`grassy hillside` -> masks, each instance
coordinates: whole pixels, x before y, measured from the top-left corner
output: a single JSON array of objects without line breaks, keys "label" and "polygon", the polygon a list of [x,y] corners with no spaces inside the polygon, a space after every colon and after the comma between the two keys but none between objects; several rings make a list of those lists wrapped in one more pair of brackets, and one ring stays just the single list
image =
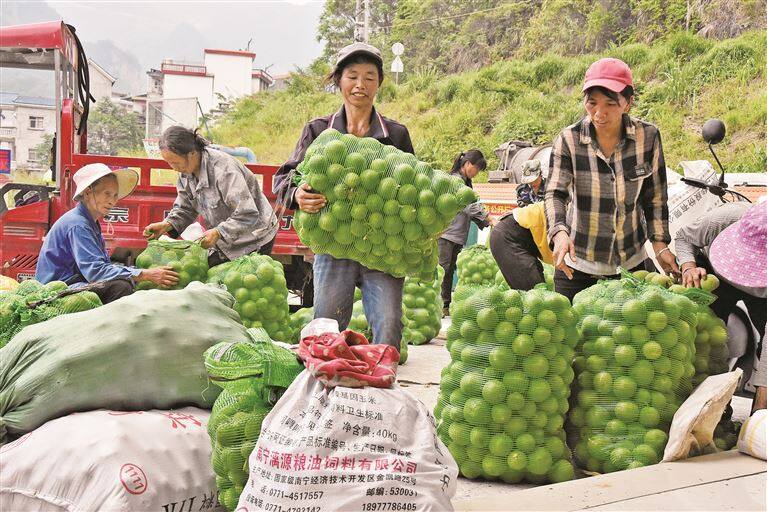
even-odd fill
[{"label": "grassy hillside", "polygon": [[[707,118],[719,117],[726,123],[728,134],[718,151],[723,163],[733,172],[767,172],[767,30],[747,33],[737,38],[715,42],[687,33],[674,34],[650,46],[638,43],[616,47],[602,53],[575,57],[545,55],[534,59],[502,61],[475,71],[444,76],[428,71],[413,74],[397,87],[389,76],[381,88],[376,106],[382,114],[405,123],[409,127],[418,157],[446,169],[458,152],[471,147],[480,147],[488,157],[491,169],[498,164],[492,150],[501,142],[511,139],[527,140],[539,143],[550,142],[562,128],[578,120],[583,114],[580,87],[586,67],[600,56],[620,57],[632,67],[637,85],[637,102],[632,114],[657,124],[661,130],[668,165],[675,169],[681,160],[704,159],[709,156],[700,135],[700,127]],[[262,163],[280,164],[290,155],[304,123],[310,119],[336,110],[341,104],[340,95],[311,90],[297,91],[264,93],[241,100],[234,109],[218,122],[213,135],[218,143],[251,146]]]}]

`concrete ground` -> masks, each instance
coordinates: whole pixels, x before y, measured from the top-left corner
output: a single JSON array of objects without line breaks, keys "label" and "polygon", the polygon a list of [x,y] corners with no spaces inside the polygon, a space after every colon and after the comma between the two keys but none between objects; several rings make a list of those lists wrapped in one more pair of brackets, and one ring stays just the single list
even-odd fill
[{"label": "concrete ground", "polygon": [[[450,361],[450,356],[445,347],[444,334],[450,319],[445,319],[440,337],[425,345],[409,347],[409,357],[407,363],[399,368],[398,379],[401,386],[422,402],[431,410],[435,408],[439,390],[440,372]],[[507,484],[500,482],[491,482],[470,480],[460,477],[456,494],[453,500],[457,508],[465,510],[482,510],[482,508],[472,508],[471,503],[489,503],[503,496],[536,487],[530,484]],[[733,420],[744,421],[750,412],[751,400],[738,397],[734,397],[732,404],[734,409]],[[762,490],[764,495],[764,484],[767,479],[767,463],[764,463],[766,474],[761,475]],[[504,508],[493,508],[498,511]],[[623,474],[632,473],[623,471]]]}]

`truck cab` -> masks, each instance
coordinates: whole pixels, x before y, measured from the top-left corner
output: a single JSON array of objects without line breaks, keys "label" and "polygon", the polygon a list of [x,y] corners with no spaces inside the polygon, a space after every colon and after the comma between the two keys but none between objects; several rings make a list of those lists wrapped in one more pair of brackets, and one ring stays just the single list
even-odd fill
[{"label": "truck cab", "polygon": [[[56,179],[54,187],[10,182],[0,183],[0,198],[19,193],[36,192],[40,200],[23,206],[9,207],[3,198],[0,203],[0,273],[18,280],[33,278],[39,252],[46,234],[59,217],[75,206],[72,196],[75,189],[72,177],[77,170],[87,164],[99,162],[114,168],[131,168],[139,174],[139,182],[134,192],[119,202],[101,222],[106,245],[113,260],[130,266],[146,245],[142,232],[146,225],[163,220],[175,201],[176,187],[168,183],[167,172],[171,167],[163,160],[89,154],[87,150],[87,118],[91,100],[87,87],[87,59],[73,27],[61,21],[45,23],[0,27],[0,68],[6,67],[54,71],[55,82],[56,134],[52,169]],[[271,257],[283,263],[289,289],[301,297],[304,305],[311,305],[311,251],[301,243],[292,225],[293,213],[276,205],[271,183],[278,167],[272,165],[246,164],[258,177],[265,195],[280,216],[280,226]]]}]

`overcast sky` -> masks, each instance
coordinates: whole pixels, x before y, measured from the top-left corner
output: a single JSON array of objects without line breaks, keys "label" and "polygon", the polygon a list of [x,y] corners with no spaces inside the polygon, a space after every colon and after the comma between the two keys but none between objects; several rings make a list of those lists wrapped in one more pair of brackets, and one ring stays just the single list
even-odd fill
[{"label": "overcast sky", "polygon": [[[144,65],[147,60],[146,41],[159,39],[180,27],[191,26],[204,36],[206,47],[242,50],[252,37],[250,49],[256,53],[255,67],[269,67],[270,73],[275,74],[291,71],[296,66],[306,66],[321,53],[322,47],[316,40],[316,27],[325,0],[278,0],[204,1],[190,0],[114,1],[108,0],[92,1],[47,0],[46,4],[57,11],[67,22],[76,26],[81,39],[89,41],[110,39],[119,47],[135,54]],[[189,48],[184,50],[185,55],[152,55],[154,66],[158,66],[164,56],[202,61],[202,48]],[[24,10],[34,10],[39,2],[32,1],[2,0],[3,3],[15,3]]]}]

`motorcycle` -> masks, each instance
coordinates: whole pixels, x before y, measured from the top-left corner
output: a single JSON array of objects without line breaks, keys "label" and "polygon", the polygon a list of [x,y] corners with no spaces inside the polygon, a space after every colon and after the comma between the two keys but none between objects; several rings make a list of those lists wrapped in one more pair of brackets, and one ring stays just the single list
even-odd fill
[{"label": "motorcycle", "polygon": [[[729,369],[742,368],[743,376],[736,391],[736,395],[748,398],[753,398],[755,387],[750,383],[757,356],[761,351],[763,340],[751,319],[745,306],[742,302],[738,302],[726,321],[728,334],[729,362]],[[682,177],[681,181],[693,187],[704,189],[724,202],[744,201],[751,202],[745,195],[729,188],[725,180],[725,170],[712,147],[724,139],[726,131],[724,123],[717,119],[710,119],[703,124],[702,131],[702,137],[708,144],[709,149],[721,172],[718,179],[713,182],[691,177]]]}]

